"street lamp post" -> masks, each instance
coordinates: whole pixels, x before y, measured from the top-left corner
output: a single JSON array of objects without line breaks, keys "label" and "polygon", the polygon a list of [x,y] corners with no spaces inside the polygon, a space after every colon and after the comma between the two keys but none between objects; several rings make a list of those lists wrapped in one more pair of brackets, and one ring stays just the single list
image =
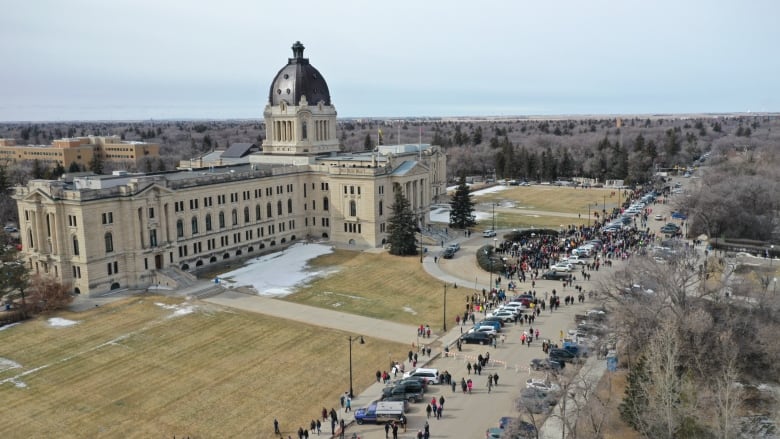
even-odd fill
[{"label": "street lamp post", "polygon": [[423,236],[422,223],[420,218],[418,221],[418,225],[420,233],[420,263],[423,263]]},{"label": "street lamp post", "polygon": [[489,259],[489,274],[490,278],[489,285],[491,292],[492,290],[492,256],[489,249],[486,249],[485,252]]},{"label": "street lamp post", "polygon": [[352,358],[352,343],[355,341],[359,341],[360,344],[365,344],[364,340],[362,336],[354,337],[350,335],[348,338],[349,344],[349,375],[350,383],[349,394],[350,398],[354,398],[353,385],[353,379]]},{"label": "street lamp post", "polygon": [[443,331],[445,331],[446,333],[447,327],[446,320],[447,322],[446,313],[446,309],[447,285],[445,281],[444,285],[443,314]]},{"label": "street lamp post", "polygon": [[494,201],[492,204],[492,230],[495,231],[496,224],[495,223],[495,208],[496,204]]}]

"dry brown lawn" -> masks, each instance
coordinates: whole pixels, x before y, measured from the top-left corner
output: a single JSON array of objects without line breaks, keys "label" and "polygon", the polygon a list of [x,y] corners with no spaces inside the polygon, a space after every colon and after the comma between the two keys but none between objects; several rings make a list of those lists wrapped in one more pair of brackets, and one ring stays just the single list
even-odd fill
[{"label": "dry brown lawn", "polygon": [[[443,318],[444,284],[426,273],[420,262],[419,256],[397,257],[386,252],[372,253],[338,250],[331,254],[321,256],[309,262],[313,267],[338,267],[339,272],[315,280],[284,299],[300,303],[386,320],[415,325],[428,324],[437,330],[441,329]],[[463,299],[450,285],[447,298],[448,323],[454,323],[455,312],[461,310]]]},{"label": "dry brown lawn", "polygon": [[[486,203],[506,201],[514,201],[518,208],[575,214],[582,214],[583,217],[587,217],[589,203],[591,206],[591,211],[596,210],[600,211],[606,206],[607,211],[618,205],[618,195],[616,190],[599,188],[581,189],[541,185],[523,187],[512,187],[504,190],[475,197],[475,203]],[[621,197],[622,202],[625,197]]]},{"label": "dry brown lawn", "polygon": [[[63,313],[58,316],[80,322],[71,327],[51,327],[43,317],[0,331],[0,394],[2,418],[0,437],[46,437],[69,438],[98,437],[127,438],[174,437],[208,438],[223,437],[271,437],[273,418],[278,417],[286,436],[317,417],[323,406],[339,408],[338,395],[348,389],[347,333],[196,303],[194,313],[178,316],[154,303],[185,305],[174,299],[157,297],[134,297],[82,313]],[[373,383],[375,370],[388,368],[388,352],[403,357],[405,346],[373,339],[352,349],[356,393]],[[22,367],[8,369],[2,358],[18,363]]]}]

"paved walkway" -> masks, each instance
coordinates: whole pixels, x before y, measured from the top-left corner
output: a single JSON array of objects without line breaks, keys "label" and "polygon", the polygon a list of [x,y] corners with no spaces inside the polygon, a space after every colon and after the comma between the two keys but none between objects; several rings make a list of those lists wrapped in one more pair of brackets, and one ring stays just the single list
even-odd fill
[{"label": "paved walkway", "polygon": [[337,329],[352,333],[374,338],[388,340],[408,345],[410,338],[410,334],[416,334],[416,326],[387,321],[310,306],[263,296],[246,294],[231,290],[226,290],[225,292],[203,300],[211,303],[274,316],[313,325]]}]

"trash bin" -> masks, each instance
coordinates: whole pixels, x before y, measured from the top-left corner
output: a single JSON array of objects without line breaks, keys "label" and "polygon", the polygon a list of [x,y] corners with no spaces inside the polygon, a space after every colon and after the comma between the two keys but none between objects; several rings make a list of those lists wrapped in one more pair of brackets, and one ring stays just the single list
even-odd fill
[{"label": "trash bin", "polygon": [[606,359],[607,363],[607,370],[611,372],[613,372],[617,370],[618,359],[616,353],[613,352],[608,354]]}]

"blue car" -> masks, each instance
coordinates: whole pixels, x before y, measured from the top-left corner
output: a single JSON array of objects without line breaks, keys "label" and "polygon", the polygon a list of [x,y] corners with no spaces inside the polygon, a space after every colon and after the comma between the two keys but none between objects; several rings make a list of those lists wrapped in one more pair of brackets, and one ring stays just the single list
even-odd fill
[{"label": "blue car", "polygon": [[671,217],[674,219],[686,220],[687,218],[688,217],[684,214],[680,212],[674,211],[676,212],[672,212]]}]

